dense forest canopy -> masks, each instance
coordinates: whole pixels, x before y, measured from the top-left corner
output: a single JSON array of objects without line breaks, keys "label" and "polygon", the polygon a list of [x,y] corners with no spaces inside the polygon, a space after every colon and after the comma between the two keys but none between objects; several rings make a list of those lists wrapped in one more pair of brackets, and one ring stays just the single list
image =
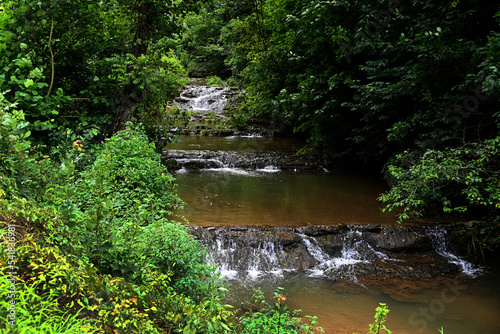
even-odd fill
[{"label": "dense forest canopy", "polygon": [[[401,220],[424,214],[442,214],[476,222],[466,232],[472,243],[488,247],[499,243],[500,205],[500,4],[487,0],[368,0],[364,1],[274,0],[104,0],[14,0],[0,3],[0,236],[18,247],[16,257],[2,245],[0,256],[1,267],[14,264],[20,268],[24,300],[44,300],[49,304],[35,303],[20,328],[42,328],[45,333],[138,332],[228,333],[245,331],[255,324],[250,316],[234,322],[235,316],[222,302],[225,290],[213,268],[202,263],[206,252],[173,217],[172,210],[183,206],[175,191],[175,181],[161,161],[158,153],[171,138],[168,127],[189,117],[170,103],[190,77],[219,77],[240,88],[238,108],[230,114],[235,128],[263,120],[276,125],[276,135],[300,136],[307,139],[307,145],[299,151],[305,156],[324,155],[337,167],[382,172],[392,189],[379,197],[388,210],[397,210]],[[289,326],[307,333],[316,331],[313,325],[303,325],[277,298],[280,312]],[[8,323],[6,307],[0,311],[3,326]],[[9,286],[7,276],[0,276],[0,285]],[[43,318],[28,317],[40,311]]]},{"label": "dense forest canopy", "polygon": [[[22,1],[7,1],[2,5],[0,45],[1,50],[0,99],[4,113],[22,112],[31,142],[48,152],[64,141],[82,140],[95,142],[121,129],[131,120],[142,122],[150,138],[169,140],[168,125],[183,116],[168,104],[190,76],[219,76],[244,89],[236,115],[241,126],[241,120],[267,119],[281,124],[282,134],[307,137],[308,143],[300,153],[323,152],[340,167],[382,170],[396,189],[381,199],[415,211],[465,211],[470,205],[495,208],[499,201],[498,184],[499,103],[500,13],[498,4],[483,0],[467,1],[303,1],[251,0],[235,2],[221,0],[191,1],[116,0],[96,3],[91,1]],[[409,198],[425,178],[432,194],[431,198]],[[463,168],[437,169],[447,158],[450,165],[464,164]],[[421,163],[429,164],[425,176]]]},{"label": "dense forest canopy", "polygon": [[308,144],[301,152],[306,154],[318,150],[333,157],[337,166],[369,170],[383,170],[389,182],[396,186],[380,199],[390,203],[388,210],[402,205],[405,209],[400,218],[408,218],[407,213],[467,212],[488,212],[498,219],[500,192],[498,181],[500,167],[498,158],[500,107],[498,96],[500,49],[500,6],[490,1],[290,1],[256,0],[242,2],[212,1],[186,19],[176,52],[191,75],[220,75],[241,86],[246,93],[240,112],[248,118],[266,118],[283,123],[283,127],[296,135],[307,136]]},{"label": "dense forest canopy", "polygon": [[[375,161],[383,163],[396,152],[406,149],[436,148],[492,138],[497,135],[498,106],[494,88],[497,82],[498,46],[498,6],[488,1],[456,1],[452,2],[414,1],[403,3],[396,1],[258,1],[240,2],[236,5],[215,0],[211,10],[205,9],[194,19],[188,20],[189,25],[182,37],[182,49],[178,52],[186,57],[189,73],[227,75],[230,69],[248,93],[244,109],[252,116],[268,116],[283,115],[296,132],[307,133],[312,145],[359,163]],[[221,60],[230,68],[221,71]],[[210,56],[218,49],[217,57]]]}]

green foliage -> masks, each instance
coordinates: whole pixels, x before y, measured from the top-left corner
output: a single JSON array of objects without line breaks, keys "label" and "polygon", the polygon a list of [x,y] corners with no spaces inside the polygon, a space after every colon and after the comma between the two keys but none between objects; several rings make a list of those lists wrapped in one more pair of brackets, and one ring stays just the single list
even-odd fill
[{"label": "green foliage", "polygon": [[379,334],[381,330],[382,331],[383,331],[387,334],[391,334],[392,332],[388,329],[387,328],[384,323],[386,322],[388,313],[390,312],[388,308],[385,303],[380,303],[380,306],[376,308],[376,313],[374,317],[375,318],[375,322],[374,324],[370,324],[370,330],[367,334]]},{"label": "green foliage", "polygon": [[121,278],[108,279],[103,286],[88,298],[89,308],[98,316],[98,320],[104,328],[112,329],[116,327],[120,332],[139,333],[162,333],[162,328],[171,332],[194,333],[227,333],[229,328],[227,319],[232,314],[226,310],[226,306],[222,305],[218,297],[204,299],[198,303],[183,295],[178,293],[169,285],[170,281],[170,276],[156,272],[148,272],[142,285],[133,285]]},{"label": "green foliage", "polygon": [[[49,333],[85,333],[95,332],[100,328],[110,332],[115,330],[133,333],[159,333],[165,328],[191,332],[194,327],[197,333],[224,333],[228,331],[227,319],[230,313],[220,302],[223,291],[217,289],[209,296],[196,303],[191,299],[175,291],[170,284],[170,276],[153,271],[144,272],[142,284],[134,285],[124,279],[99,274],[91,265],[69,253],[64,254],[55,246],[44,244],[30,234],[25,235],[23,226],[31,224],[32,220],[24,221],[16,217],[11,223],[16,226],[18,242],[16,246],[16,272],[24,274],[20,282],[20,276],[16,276],[16,327],[27,331],[18,333],[36,333],[37,329]],[[4,287],[11,285],[3,275],[0,281],[2,287],[2,303],[7,304],[13,298],[5,298],[10,291]],[[9,256],[3,247],[0,262],[2,268],[6,268]],[[8,314],[8,307],[1,307],[0,316],[3,320]],[[48,214],[42,214],[31,211],[31,215],[48,218]],[[41,230],[33,230],[37,235]],[[4,234],[8,229],[1,229]],[[2,326],[8,324],[3,321]]]},{"label": "green foliage", "polygon": [[284,289],[279,287],[273,292],[274,305],[267,303],[261,289],[255,289],[252,298],[251,306],[257,309],[256,311],[249,311],[239,318],[240,326],[237,333],[253,334],[262,333],[280,333],[284,334],[301,333],[309,333],[324,332],[322,328],[317,326],[318,321],[317,317],[305,316],[310,320],[310,324],[303,322],[298,316],[302,310],[293,310],[292,312],[286,303],[286,299],[282,294]]},{"label": "green foliage", "polygon": [[[88,320],[78,318],[78,314],[70,314],[70,311],[63,311],[58,308],[58,297],[56,292],[50,292],[40,293],[38,288],[41,283],[29,285],[22,281],[15,281],[16,287],[13,299],[9,297],[11,282],[8,275],[2,275],[0,278],[0,307],[0,319],[1,323],[0,328],[0,333],[9,333],[14,334],[18,333],[29,334],[41,333],[54,334],[89,333],[96,333],[98,329],[88,324]],[[8,317],[11,305],[15,310],[15,321],[9,323],[12,319]],[[17,304],[9,304],[11,300]]]},{"label": "green foliage", "polygon": [[[170,50],[176,45],[169,42],[172,33],[178,29],[178,17],[192,5],[190,0],[169,3],[145,0],[138,3],[131,1],[112,1],[97,3],[89,0],[77,1],[44,1],[22,0],[3,3],[0,13],[0,55],[0,102],[24,112],[32,131],[36,131],[37,142],[57,146],[69,128],[82,138],[91,133],[96,136],[96,129],[105,130],[113,121],[127,83],[134,83],[136,89],[131,94],[133,99],[140,95],[142,99],[135,116],[149,128],[156,122],[151,118],[163,115],[164,106],[184,82],[185,70]],[[142,37],[140,27],[145,14],[149,24],[145,27],[151,31]],[[135,52],[142,47],[144,52]]]},{"label": "green foliage", "polygon": [[375,319],[375,323],[369,325],[370,329],[370,331],[366,334],[377,334],[382,333],[381,331],[386,334],[391,334],[392,332],[386,327],[384,323],[387,321],[388,314],[390,311],[386,305],[385,303],[379,303],[380,305],[375,310],[376,312],[374,317]]},{"label": "green foliage", "polygon": [[166,47],[160,43],[151,48],[147,55],[142,55],[139,57],[130,54],[124,55],[116,55],[108,60],[112,65],[115,78],[119,81],[126,85],[132,84],[137,85],[143,94],[141,104],[137,106],[139,118],[143,118],[147,119],[160,113],[161,107],[178,94],[179,89],[187,82],[185,78],[186,74],[184,69],[179,61],[172,52],[163,49]]},{"label": "green foliage", "polygon": [[[116,216],[125,218],[140,217],[139,225],[150,223],[149,218],[169,218],[172,210],[180,206],[180,201],[174,191],[175,187],[174,179],[161,163],[159,154],[155,152],[154,145],[149,143],[144,133],[131,125],[126,129],[116,134],[106,142],[91,168],[82,174],[82,181],[77,185],[80,196],[81,210],[95,210],[99,203],[105,203],[111,201],[107,207],[102,209],[109,213],[116,212]],[[108,214],[101,211],[101,215]]]},{"label": "green foliage", "polygon": [[[209,267],[202,264],[204,256],[197,241],[192,239],[183,227],[175,224],[167,224],[160,219],[155,220],[137,239],[137,249],[129,256],[130,261],[141,262],[141,266],[136,273],[139,277],[134,280],[104,275],[87,260],[93,257],[85,242],[85,229],[77,226],[68,227],[68,217],[57,209],[42,207],[25,199],[8,200],[0,197],[0,220],[2,224],[0,232],[2,240],[14,225],[16,248],[14,264],[19,275],[17,288],[29,297],[16,297],[18,322],[26,332],[19,333],[35,333],[37,328],[49,333],[83,333],[98,332],[159,333],[167,331],[194,333],[228,333],[230,325],[228,319],[231,314],[221,302],[225,292]],[[2,244],[0,256],[0,265],[4,273],[10,263],[11,255]],[[1,317],[7,316],[6,308],[2,308]],[[191,293],[192,297],[182,294],[183,290]],[[118,253],[107,249],[112,256]],[[79,219],[83,219],[85,213],[80,213]]]},{"label": "green foliage", "polygon": [[[91,281],[96,279],[96,271],[81,258],[71,254],[61,252],[59,248],[53,244],[54,237],[65,232],[56,211],[38,206],[32,202],[21,199],[7,200],[0,197],[0,233],[4,240],[0,249],[0,267],[4,274],[0,277],[2,307],[0,313],[2,329],[9,328],[8,333],[84,333],[93,333],[97,331],[91,320],[82,318],[82,298]],[[8,326],[7,316],[9,312],[7,304],[11,304],[15,301],[15,321]],[[73,240],[71,247],[65,247],[66,251],[78,249]],[[69,233],[61,238],[72,239]],[[16,281],[12,290],[12,279]],[[14,251],[7,249],[15,246]],[[8,232],[9,238],[4,238]]]},{"label": "green foliage", "polygon": [[0,110],[0,159],[2,163],[0,166],[0,188],[6,196],[10,197],[19,192],[19,188],[23,182],[24,176],[24,169],[28,156],[28,151],[31,145],[28,139],[30,135],[30,131],[26,129],[29,123],[25,121],[24,112],[15,110],[11,112]]},{"label": "green foliage", "polygon": [[171,275],[172,284],[177,291],[185,294],[198,301],[209,293],[216,281],[211,281],[214,274],[213,269],[203,264],[205,253],[199,242],[190,236],[184,226],[170,221],[172,210],[180,207],[181,202],[175,192],[174,179],[161,163],[160,156],[154,149],[143,132],[130,125],[127,129],[119,132],[105,143],[97,158],[91,167],[82,173],[82,177],[70,193],[70,198],[65,198],[63,204],[77,209],[71,214],[70,225],[77,226],[80,231],[83,244],[87,247],[91,261],[102,271],[141,281],[143,271],[149,268]]},{"label": "green foliage", "polygon": [[225,86],[225,84],[220,77],[219,77],[215,75],[207,77],[207,85],[210,86]]},{"label": "green foliage", "polygon": [[[309,136],[309,144],[329,152],[338,158],[338,163],[358,166],[374,162],[380,166],[397,152],[418,147],[433,148],[444,145],[457,146],[464,141],[469,142],[493,138],[497,134],[498,104],[495,100],[498,75],[495,71],[497,58],[498,36],[492,32],[499,25],[494,15],[499,9],[498,4],[486,6],[461,3],[453,8],[447,3],[432,4],[427,1],[418,1],[408,4],[386,1],[351,2],[347,1],[280,1],[268,0],[255,3],[251,10],[229,21],[220,36],[228,51],[227,63],[235,69],[248,94],[244,109],[255,117],[281,117],[297,132],[302,132]],[[481,27],[473,30],[459,24],[465,20],[482,21]]]},{"label": "green foliage", "polygon": [[420,216],[425,213],[435,213],[439,211],[447,213],[463,213],[475,210],[485,210],[497,216],[500,203],[500,176],[498,170],[498,158],[500,150],[500,137],[480,143],[465,146],[459,149],[433,150],[428,150],[420,157],[408,152],[396,156],[396,162],[387,166],[387,171],[390,175],[393,185],[390,191],[380,196],[380,200],[387,203],[385,210],[391,211],[400,207],[404,210],[399,215],[399,220],[408,219],[410,214]]},{"label": "green foliage", "polygon": [[183,28],[179,35],[171,41],[177,45],[176,52],[187,69],[190,76],[195,77],[206,77],[212,75],[217,75],[227,77],[230,73],[228,68],[224,63],[226,56],[226,51],[223,44],[219,39],[220,33],[224,23],[224,18],[220,13],[222,9],[215,4],[207,1],[197,13],[192,12],[182,19]]},{"label": "green foliage", "polygon": [[[109,94],[115,89],[117,85],[101,84],[94,80],[110,70],[96,61],[102,47],[110,51],[115,50],[116,43],[110,35],[102,32],[102,21],[99,17],[105,7],[95,6],[89,1],[74,2],[64,1],[60,2],[24,0],[7,4],[8,10],[1,12],[0,16],[10,16],[5,25],[9,41],[5,45],[5,50],[0,58],[0,65],[4,70],[0,78],[0,90],[9,104],[16,104],[18,110],[23,110],[31,124],[31,129],[37,131],[38,137],[43,136],[47,145],[49,137],[56,143],[60,138],[59,129],[76,126],[75,118],[79,120],[77,127],[85,129],[87,125],[109,121],[109,110],[105,111],[102,107],[109,107],[110,103],[103,100],[102,96]],[[93,111],[87,109],[89,101]],[[113,32],[119,33],[120,29],[114,28]]]}]

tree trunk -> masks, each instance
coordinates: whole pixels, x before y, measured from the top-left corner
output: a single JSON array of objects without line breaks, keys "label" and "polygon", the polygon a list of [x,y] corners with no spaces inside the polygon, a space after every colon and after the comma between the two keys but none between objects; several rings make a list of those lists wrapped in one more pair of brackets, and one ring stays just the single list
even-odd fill
[{"label": "tree trunk", "polygon": [[[132,47],[131,54],[137,58],[143,55],[147,54],[149,40],[152,32],[155,18],[151,15],[153,4],[146,0],[139,3],[138,12],[138,20],[136,26],[136,30]],[[121,96],[119,105],[117,109],[113,130],[115,132],[122,130],[127,122],[132,120],[133,116],[133,107],[143,101],[143,90],[137,85],[132,82],[124,86]],[[130,65],[127,69],[128,73],[135,71]]]}]

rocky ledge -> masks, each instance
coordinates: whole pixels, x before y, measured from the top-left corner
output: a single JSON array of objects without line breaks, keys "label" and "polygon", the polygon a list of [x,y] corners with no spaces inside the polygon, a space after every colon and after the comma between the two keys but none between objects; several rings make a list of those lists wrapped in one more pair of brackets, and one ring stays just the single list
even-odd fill
[{"label": "rocky ledge", "polygon": [[383,282],[422,279],[431,279],[439,277],[455,277],[459,275],[477,275],[477,267],[466,261],[456,252],[454,235],[449,226],[411,226],[362,225],[351,226],[345,225],[329,225],[327,226],[281,227],[230,226],[212,227],[190,227],[190,232],[210,249],[210,259],[221,269],[241,272],[257,270],[263,273],[290,270],[301,271],[325,277],[338,282],[349,282],[359,285],[375,285]]},{"label": "rocky ledge", "polygon": [[327,164],[321,163],[319,157],[308,159],[295,154],[287,154],[275,152],[243,151],[219,151],[197,150],[167,150],[162,153],[162,162],[171,170],[176,170],[182,168],[190,170],[197,170],[211,168],[235,168],[247,170],[252,170],[270,168],[275,168],[284,171],[309,172],[326,171]]}]

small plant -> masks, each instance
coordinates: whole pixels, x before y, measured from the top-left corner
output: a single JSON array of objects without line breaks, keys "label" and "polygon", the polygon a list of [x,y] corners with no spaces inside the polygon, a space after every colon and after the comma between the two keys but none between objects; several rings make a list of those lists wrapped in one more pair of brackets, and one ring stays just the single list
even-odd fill
[{"label": "small plant", "polygon": [[313,333],[324,332],[323,328],[316,326],[319,319],[315,316],[304,316],[311,322],[308,324],[298,317],[302,310],[295,310],[291,311],[289,307],[286,303],[286,298],[283,294],[283,288],[279,287],[273,291],[274,305],[268,304],[260,288],[255,290],[252,298],[252,303],[248,304],[256,311],[249,311],[239,318],[240,326],[238,333],[249,334],[258,334],[262,333],[278,334]]},{"label": "small plant", "polygon": [[390,311],[386,305],[385,303],[380,303],[380,306],[376,308],[376,313],[374,317],[375,318],[375,322],[376,323],[368,325],[370,326],[370,330],[367,334],[379,334],[381,330],[382,331],[383,331],[387,334],[391,334],[392,332],[386,327],[384,323],[385,323],[387,319],[387,315]]}]

